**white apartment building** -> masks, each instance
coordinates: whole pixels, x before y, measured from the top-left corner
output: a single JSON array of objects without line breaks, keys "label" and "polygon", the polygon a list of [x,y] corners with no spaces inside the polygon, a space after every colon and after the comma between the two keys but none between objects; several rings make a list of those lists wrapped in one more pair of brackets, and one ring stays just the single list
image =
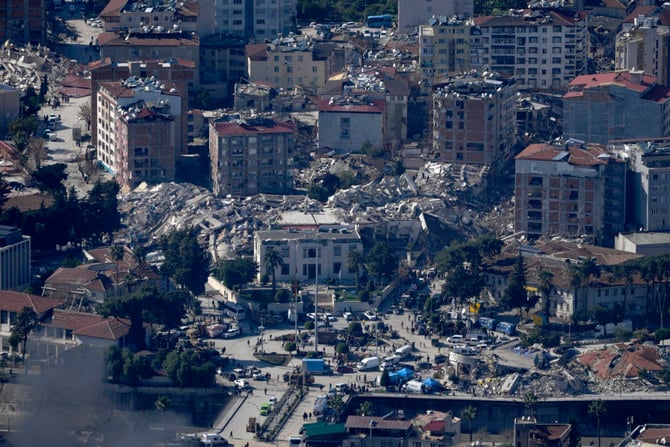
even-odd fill
[{"label": "white apartment building", "polygon": [[260,39],[275,39],[280,35],[287,36],[292,30],[296,29],[297,0],[215,0],[216,34],[232,35],[247,38],[254,37]]},{"label": "white apartment building", "polygon": [[474,22],[481,31],[483,49],[479,67],[472,67],[496,72],[502,75],[515,76],[516,82],[519,88],[538,88],[542,89],[565,86],[576,76],[586,72],[589,43],[588,28],[588,15],[563,11],[534,9],[523,13],[491,17],[475,17]]},{"label": "white apartment building", "polygon": [[31,280],[31,240],[29,236],[23,235],[21,229],[4,225],[0,225],[0,290],[21,290],[29,285]]},{"label": "white apartment building", "polygon": [[273,248],[279,252],[283,260],[283,265],[276,269],[275,274],[277,282],[289,282],[295,279],[302,281],[315,281],[318,275],[318,281],[332,279],[353,282],[357,272],[348,270],[346,263],[347,256],[349,252],[356,250],[362,253],[363,248],[360,236],[354,228],[321,228],[317,230],[269,230],[256,232],[254,238],[254,259],[259,266],[258,280],[264,274],[271,276],[264,264],[265,255],[269,249]]},{"label": "white apartment building", "polygon": [[663,139],[656,141],[622,143],[614,145],[613,149],[624,158],[628,160],[629,168],[633,173],[631,189],[632,193],[630,206],[632,210],[633,223],[642,231],[653,232],[670,231],[670,140]]},{"label": "white apartment building", "polygon": [[169,111],[176,124],[173,128],[175,133],[172,137],[174,142],[176,153],[181,153],[183,137],[181,124],[184,120],[183,103],[183,98],[174,88],[166,87],[163,82],[152,79],[141,80],[131,76],[123,82],[101,82],[96,96],[97,110],[94,111],[94,118],[97,124],[96,130],[97,158],[109,172],[116,174],[123,167],[118,166],[119,156],[117,150],[120,143],[117,139],[119,120],[121,116],[129,112],[124,109],[133,104],[141,101],[152,104],[161,104],[164,109]]},{"label": "white apartment building", "polygon": [[410,34],[416,31],[420,24],[426,23],[431,17],[447,16],[446,17],[457,15],[458,16],[470,17],[474,15],[474,0],[398,0],[398,32]]},{"label": "white apartment building", "polygon": [[659,23],[658,17],[649,17],[641,16],[634,19],[633,27],[620,32],[617,37],[615,47],[615,70],[640,70],[657,77],[658,82],[663,85],[668,85],[669,77],[669,66],[668,48],[670,41],[670,27]]}]

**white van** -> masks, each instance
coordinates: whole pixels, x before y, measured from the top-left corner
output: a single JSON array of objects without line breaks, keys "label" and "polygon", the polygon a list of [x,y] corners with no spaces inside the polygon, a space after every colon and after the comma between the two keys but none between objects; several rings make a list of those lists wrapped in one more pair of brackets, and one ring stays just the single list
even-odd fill
[{"label": "white van", "polygon": [[395,355],[400,357],[402,359],[406,358],[410,356],[412,352],[412,348],[411,345],[406,345],[399,348],[395,350]]},{"label": "white van", "polygon": [[358,372],[367,371],[373,371],[378,369],[380,365],[380,361],[378,357],[368,357],[361,360],[357,367]]},{"label": "white van", "polygon": [[226,440],[218,433],[205,433],[201,435],[201,441],[203,445],[208,446],[222,446],[226,444]]},{"label": "white van", "polygon": [[381,364],[381,369],[382,371],[387,368],[397,365],[401,360],[401,356],[397,355],[395,355],[388,357],[384,358]]},{"label": "white van", "polygon": [[288,442],[289,447],[299,447],[302,443],[302,437],[298,436],[292,436],[290,437],[289,438],[289,444]]}]

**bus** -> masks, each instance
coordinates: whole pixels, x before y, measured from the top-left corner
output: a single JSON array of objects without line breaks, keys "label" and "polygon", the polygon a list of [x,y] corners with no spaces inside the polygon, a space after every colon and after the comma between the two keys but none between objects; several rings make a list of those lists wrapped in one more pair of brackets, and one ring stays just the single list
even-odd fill
[{"label": "bus", "polygon": [[223,312],[230,317],[238,321],[246,319],[246,312],[245,308],[238,304],[234,302],[228,301],[224,301],[222,307]]},{"label": "bus", "polygon": [[372,15],[367,17],[367,27],[372,28],[392,28],[392,16],[389,14],[384,14],[382,15]]}]

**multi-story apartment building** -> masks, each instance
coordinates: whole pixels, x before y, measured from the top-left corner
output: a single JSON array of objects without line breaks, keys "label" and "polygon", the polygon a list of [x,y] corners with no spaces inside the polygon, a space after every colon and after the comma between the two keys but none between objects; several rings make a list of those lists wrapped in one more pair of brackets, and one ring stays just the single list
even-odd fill
[{"label": "multi-story apartment building", "polygon": [[365,97],[372,100],[384,100],[382,145],[393,150],[397,149],[403,140],[407,139],[408,127],[408,104],[410,92],[409,82],[400,75],[394,67],[352,67],[340,75],[333,76],[319,92],[321,99],[330,102],[330,98],[341,101],[347,98],[355,103],[357,98]]},{"label": "multi-story apartment building", "polygon": [[[92,92],[91,97],[91,108],[93,117],[91,125],[92,144],[97,145],[97,133],[98,121],[97,117],[98,107],[97,101],[98,97],[99,84],[103,82],[120,81],[128,79],[159,79],[174,84],[177,91],[181,93],[192,92],[198,85],[196,65],[193,61],[172,58],[165,60],[151,60],[113,61],[108,58],[91,63],[88,67],[91,75]],[[187,110],[187,95],[183,95],[182,110]],[[182,151],[186,150],[186,139],[182,139]],[[186,123],[184,122],[181,133],[186,136]]]},{"label": "multi-story apartment building", "polygon": [[157,32],[182,30],[188,32],[194,32],[201,36],[207,36],[215,33],[215,15],[210,13],[214,8],[214,0],[193,0],[160,2],[156,1],[148,3],[144,1],[130,0],[113,0],[108,2],[104,9],[99,15],[103,22],[103,32],[110,32],[144,30],[153,30]]},{"label": "multi-story apartment building", "polygon": [[246,46],[247,73],[249,81],[270,83],[275,88],[291,89],[295,86],[303,86],[312,92],[323,86],[330,75],[342,69],[344,65],[343,50],[332,43],[315,43],[307,38],[302,40],[288,39],[281,39],[275,43],[269,44],[250,44]]},{"label": "multi-story apartment building", "polygon": [[275,270],[276,281],[289,282],[295,279],[302,281],[313,281],[318,277],[319,282],[331,279],[353,282],[357,272],[348,270],[346,261],[348,253],[354,251],[362,252],[363,248],[361,237],[354,228],[337,228],[329,229],[321,228],[317,230],[279,230],[257,231],[254,236],[254,259],[261,268],[258,274],[258,279],[265,274],[271,275],[264,266],[265,253],[272,248],[278,251],[283,260],[283,264]]},{"label": "multi-story apartment building", "polygon": [[216,33],[246,38],[268,39],[272,40],[281,35],[286,36],[297,28],[297,0],[217,0],[215,5],[216,27]]},{"label": "multi-story apartment building", "polygon": [[614,236],[624,229],[625,217],[625,163],[601,145],[585,145],[569,141],[564,144],[531,144],[515,158],[515,231],[525,231],[529,239],[536,239],[545,236],[581,237],[593,240],[599,244],[612,244]]},{"label": "multi-story apartment building", "polygon": [[213,193],[217,195],[229,195],[244,196],[262,193],[285,194],[293,191],[293,154],[296,142],[296,126],[291,122],[279,122],[266,118],[250,118],[245,120],[216,121],[209,125],[209,142]]},{"label": "multi-story apartment building", "polygon": [[447,162],[493,165],[510,156],[510,152],[516,141],[516,89],[514,82],[494,74],[481,75],[477,73],[452,76],[444,80],[443,87],[438,88],[433,95],[433,149],[435,159]]},{"label": "multi-story apartment building", "polygon": [[628,161],[629,168],[631,172],[629,188],[630,194],[629,218],[631,224],[645,232],[664,231],[670,231],[670,140],[647,141],[643,142],[637,141],[620,143],[613,145],[612,149]]},{"label": "multi-story apartment building", "polygon": [[579,76],[569,83],[567,92],[563,97],[563,130],[565,138],[572,138],[594,143],[605,144],[614,140],[628,140],[638,138],[654,138],[670,136],[670,89],[658,84],[655,77],[636,70],[592,74]]},{"label": "multi-story apartment building", "polygon": [[502,16],[477,17],[473,20],[482,32],[483,55],[480,68],[494,71],[506,76],[514,76],[519,88],[542,89],[554,88],[567,85],[575,76],[586,72],[589,36],[588,31],[588,16],[569,11],[534,9]]},{"label": "multi-story apartment building", "polygon": [[7,41],[45,45],[47,38],[47,27],[46,20],[47,4],[48,0],[3,0],[0,4],[0,40],[4,42]]},{"label": "multi-story apartment building", "polygon": [[149,106],[142,100],[136,103],[127,105],[117,109],[120,114],[116,124],[116,148],[115,152],[117,172],[116,179],[122,188],[133,188],[144,182],[151,184],[174,181],[176,160],[174,119],[169,112],[169,102],[160,99],[158,104]]},{"label": "multi-story apartment building", "polygon": [[31,280],[31,240],[29,236],[23,236],[21,228],[0,225],[0,290],[8,290],[10,289],[21,290],[29,285]]},{"label": "multi-story apartment building", "polygon": [[456,16],[471,17],[474,13],[474,0],[398,0],[398,32],[410,34],[414,33],[421,24],[425,23],[432,17],[442,17]]},{"label": "multi-story apartment building", "polygon": [[481,30],[474,26],[473,19],[461,19],[455,16],[448,17],[443,16],[429,19],[427,24],[419,26],[419,59],[422,83],[427,86],[438,82],[442,78],[452,73],[468,71],[474,66],[480,66],[480,61],[483,52],[482,47]]},{"label": "multi-story apartment building", "polygon": [[191,61],[195,64],[196,78],[199,79],[199,38],[197,34],[182,31],[170,32],[151,30],[147,32],[103,32],[98,37],[98,44],[100,48],[100,59],[108,58],[112,61],[123,61],[152,60],[157,61],[174,59],[185,61]]},{"label": "multi-story apartment building", "polygon": [[670,61],[668,54],[668,49],[670,45],[670,26],[660,24],[659,17],[650,17],[643,16],[635,18],[633,26],[620,32],[617,37],[615,47],[615,70],[641,70],[656,77],[660,84],[667,86],[669,81]]},{"label": "multi-story apartment building", "polygon": [[[185,116],[184,100],[173,84],[155,80],[130,77],[122,82],[105,82],[99,83],[96,102],[97,108],[94,116],[97,121],[96,147],[98,160],[112,173],[119,174],[129,169],[133,172],[133,167],[128,165],[129,158],[126,152],[138,150],[143,160],[149,160],[153,157],[159,157],[158,153],[150,157],[149,142],[140,136],[127,136],[126,133],[136,129],[141,130],[143,126],[134,126],[140,122],[131,118],[128,123],[128,113],[136,115],[144,109],[146,104],[151,104],[159,114],[170,115],[170,129],[166,136],[171,141],[167,143],[150,133],[148,137],[155,138],[158,143],[157,150],[169,146],[173,154],[181,154],[184,149],[186,137],[183,132]],[[143,143],[136,147],[123,145]],[[129,128],[122,133],[119,126]],[[141,175],[151,177],[149,172]],[[147,118],[145,111],[140,116]],[[160,121],[156,114],[153,119]],[[131,175],[124,174],[129,180]]]},{"label": "multi-story apartment building", "polygon": [[339,153],[359,153],[368,144],[375,148],[383,148],[385,100],[372,100],[365,96],[353,96],[339,96],[321,100],[318,106],[318,148],[323,151],[333,150]]}]

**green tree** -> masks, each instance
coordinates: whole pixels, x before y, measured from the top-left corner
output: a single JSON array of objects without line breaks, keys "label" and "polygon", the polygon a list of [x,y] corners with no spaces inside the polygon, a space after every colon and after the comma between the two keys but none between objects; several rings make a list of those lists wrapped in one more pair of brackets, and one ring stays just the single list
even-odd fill
[{"label": "green tree", "polygon": [[110,250],[110,257],[114,262],[116,266],[116,276],[115,285],[116,295],[119,296],[119,262],[123,261],[124,255],[124,247],[120,245],[113,245]]},{"label": "green tree", "polygon": [[160,412],[165,412],[170,408],[172,404],[171,399],[167,396],[164,395],[157,398],[154,404],[156,410]]},{"label": "green tree", "polygon": [[356,414],[360,416],[373,416],[375,415],[374,408],[372,402],[368,401],[362,401],[364,402],[360,403],[356,411]]},{"label": "green tree", "polygon": [[182,352],[173,351],[168,354],[163,364],[166,373],[173,384],[182,388],[187,387],[209,387],[214,383],[215,373],[215,366],[198,352],[191,350],[187,350]]},{"label": "green tree", "polygon": [[477,412],[477,408],[472,405],[468,405],[463,411],[462,414],[462,418],[468,422],[469,434],[469,439],[472,443],[473,432],[472,427],[472,421],[476,418]]},{"label": "green tree", "polygon": [[538,290],[542,298],[543,302],[542,302],[544,311],[547,317],[549,316],[550,308],[550,299],[551,293],[555,290],[552,282],[554,275],[551,271],[543,270],[538,274],[539,285]]},{"label": "green tree", "polygon": [[89,102],[87,102],[80,105],[79,110],[77,115],[81,120],[85,121],[88,129],[92,128],[91,127],[93,116],[91,107]]},{"label": "green tree", "polygon": [[22,356],[22,360],[25,360],[26,350],[28,337],[31,332],[39,326],[40,322],[35,310],[29,307],[23,307],[18,313],[11,327],[11,335],[22,343],[22,347],[21,352]]},{"label": "green tree", "polygon": [[2,176],[2,174],[0,174],[0,214],[2,214],[2,209],[7,201],[8,199],[8,195],[11,193],[12,189]]},{"label": "green tree", "polygon": [[102,182],[98,181],[89,192],[86,198],[81,204],[81,238],[89,239],[94,243],[98,243],[106,235],[111,238],[114,232],[121,227],[121,221],[120,214],[118,210],[118,201],[119,185],[114,181]]},{"label": "green tree", "polygon": [[365,257],[365,265],[368,272],[373,276],[380,278],[386,276],[391,276],[396,271],[398,264],[398,260],[388,244],[384,242],[377,242],[372,248]]},{"label": "green tree", "polygon": [[504,292],[503,300],[506,305],[511,308],[519,308],[519,316],[523,317],[522,309],[527,300],[526,281],[526,273],[522,255],[520,252],[516,259],[515,266],[510,278],[508,285]]},{"label": "green tree", "polygon": [[258,271],[258,264],[251,258],[239,258],[237,259],[220,261],[214,268],[213,274],[218,280],[222,281],[225,286],[231,289],[237,289],[243,287],[254,279]]},{"label": "green tree", "polygon": [[67,179],[67,175],[66,171],[67,165],[63,163],[54,164],[43,166],[33,172],[32,176],[41,193],[46,193],[53,197],[61,196],[65,196],[66,188],[63,182]]},{"label": "green tree", "polygon": [[536,406],[538,401],[538,397],[534,392],[530,391],[524,395],[524,406],[531,411],[531,415],[534,419],[535,418]]},{"label": "green tree", "polygon": [[270,274],[272,278],[272,283],[273,297],[276,293],[276,269],[283,266],[284,262],[282,257],[279,251],[272,247],[266,251],[263,259],[263,263],[266,269]]},{"label": "green tree", "polygon": [[601,420],[602,416],[606,413],[607,409],[604,402],[600,399],[596,399],[589,404],[588,411],[589,415],[593,416],[597,421],[597,429],[598,443],[598,447],[601,447]]},{"label": "green tree", "polygon": [[362,333],[362,326],[360,322],[354,321],[356,322],[351,322],[348,327],[347,330],[350,335],[356,336],[360,336]]},{"label": "green tree", "polygon": [[284,350],[290,353],[290,352],[298,350],[297,349],[297,343],[293,341],[286,341],[284,345]]},{"label": "green tree", "polygon": [[346,408],[346,404],[342,398],[342,396],[338,394],[330,398],[328,403],[328,407],[333,411],[333,415],[336,422],[338,422],[344,413]]},{"label": "green tree", "polygon": [[111,345],[105,352],[105,366],[106,370],[107,380],[111,382],[118,382],[123,375],[124,358],[121,349],[115,345]]},{"label": "green tree", "polygon": [[384,370],[381,375],[380,380],[380,386],[385,388],[389,386],[390,384],[390,379],[389,374],[387,369],[384,369]]},{"label": "green tree", "polygon": [[203,294],[210,269],[210,254],[199,243],[197,239],[197,231],[193,228],[181,230],[176,230],[161,237],[160,243],[165,259],[160,271],[164,276],[173,278],[177,284],[189,290],[195,295]]},{"label": "green tree", "polygon": [[355,249],[348,252],[346,258],[346,263],[347,269],[351,272],[355,272],[355,280],[356,290],[358,293],[359,287],[360,268],[363,264],[364,258],[362,253],[358,250]]}]

